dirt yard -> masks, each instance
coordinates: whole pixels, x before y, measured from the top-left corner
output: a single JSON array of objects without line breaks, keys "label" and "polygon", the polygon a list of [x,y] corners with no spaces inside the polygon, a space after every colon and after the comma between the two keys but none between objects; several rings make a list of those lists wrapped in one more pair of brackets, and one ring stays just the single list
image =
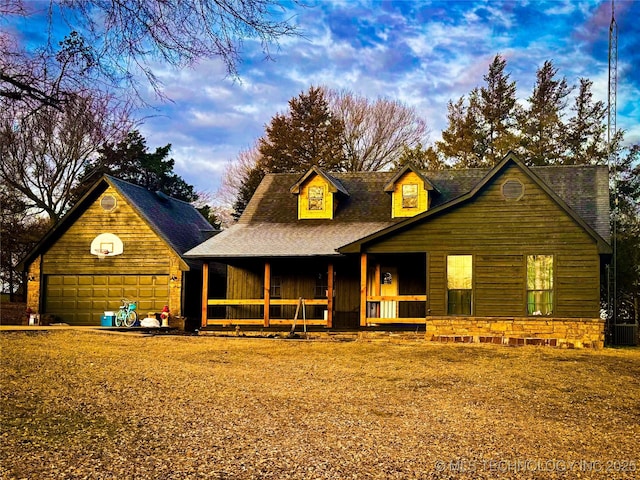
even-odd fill
[{"label": "dirt yard", "polygon": [[332,342],[190,336],[148,336],[68,329],[55,331],[0,332],[1,361],[0,479],[265,479],[545,478],[638,478],[640,474],[640,349],[563,350],[546,347],[517,347],[375,342]]}]

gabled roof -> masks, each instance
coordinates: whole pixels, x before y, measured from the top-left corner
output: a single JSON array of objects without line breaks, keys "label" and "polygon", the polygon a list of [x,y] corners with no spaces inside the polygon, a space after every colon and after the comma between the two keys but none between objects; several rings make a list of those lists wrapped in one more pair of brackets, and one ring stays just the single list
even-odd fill
[{"label": "gabled roof", "polygon": [[290,192],[294,194],[298,194],[301,187],[307,179],[314,175],[317,175],[324,179],[329,185],[329,191],[333,193],[339,192],[348,197],[349,193],[344,187],[339,180],[324,171],[316,165],[313,165],[311,169],[304,174],[290,189]]},{"label": "gabled roof", "polygon": [[[578,183],[585,180],[585,167],[574,167],[570,170],[565,168],[564,175],[559,175],[558,167],[543,167],[546,171],[528,167],[521,162],[513,152],[509,152],[499,163],[490,170],[467,192],[427,211],[344,246],[338,249],[342,253],[351,253],[359,251],[363,244],[385,236],[409,226],[473,199],[490,181],[510,164],[514,164],[524,172],[535,183],[543,190],[578,224],[597,242],[599,253],[611,253],[611,248],[609,244],[608,224],[609,210],[608,190],[601,185],[607,185],[608,177],[601,178],[606,171],[606,167],[601,167],[598,173],[593,166],[591,171],[596,177],[595,181],[600,186],[592,189],[576,188]],[[556,183],[559,191],[565,195],[566,200],[560,197],[541,177],[546,177],[552,184]],[[570,206],[571,201],[591,222],[587,221]],[[604,225],[605,219],[607,223],[604,231]],[[573,173],[580,173],[577,177]],[[584,195],[587,191],[591,195]]]},{"label": "gabled roof", "polygon": [[605,166],[557,166],[528,168],[513,155],[508,155],[494,169],[480,169],[421,171],[421,176],[427,179],[440,194],[433,196],[429,211],[408,219],[391,217],[391,197],[384,189],[399,174],[395,172],[366,172],[332,173],[331,178],[340,183],[349,193],[348,197],[340,197],[333,219],[299,220],[297,214],[297,198],[291,191],[291,186],[301,181],[300,174],[267,174],[254,194],[237,224],[186,253],[189,258],[294,256],[332,255],[356,251],[362,243],[408,225],[471,199],[493,178],[509,164],[518,165],[597,241],[602,251],[607,251],[609,236],[609,214],[608,171]]},{"label": "gabled roof", "polygon": [[216,231],[201,214],[189,203],[168,196],[160,192],[152,192],[140,186],[109,176],[105,176],[106,180],[124,196],[132,207],[138,212],[154,231],[166,241],[176,253],[180,255],[211,236]]},{"label": "gabled roof", "polygon": [[407,164],[397,172],[385,186],[384,189],[385,192],[393,192],[395,187],[396,182],[404,175],[409,171],[415,173],[423,182],[425,190],[432,191],[437,191],[433,185],[426,176],[415,167],[411,164]]},{"label": "gabled roof", "polygon": [[110,186],[119,192],[157,235],[178,255],[184,260],[183,253],[212,236],[216,231],[200,213],[189,203],[170,197],[161,193],[152,192],[144,188],[104,174],[63,218],[52,227],[43,238],[23,260],[20,264],[23,268],[28,265],[40,254],[46,251],[56,240],[60,238],[100,195]]}]

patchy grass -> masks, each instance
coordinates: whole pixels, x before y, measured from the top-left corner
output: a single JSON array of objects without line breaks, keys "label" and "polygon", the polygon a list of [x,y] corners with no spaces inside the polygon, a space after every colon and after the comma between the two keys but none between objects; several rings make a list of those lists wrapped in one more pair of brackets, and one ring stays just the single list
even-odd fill
[{"label": "patchy grass", "polygon": [[570,350],[472,345],[313,342],[260,339],[118,335],[96,331],[64,330],[0,333],[1,366],[0,479],[81,478],[114,479],[133,478],[340,478],[638,478],[640,467],[640,349]]}]

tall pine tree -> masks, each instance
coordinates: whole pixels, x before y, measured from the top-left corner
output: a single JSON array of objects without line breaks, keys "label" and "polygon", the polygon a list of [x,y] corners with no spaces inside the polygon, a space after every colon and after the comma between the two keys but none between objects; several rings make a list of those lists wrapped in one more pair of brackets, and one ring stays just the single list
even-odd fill
[{"label": "tall pine tree", "polygon": [[435,142],[437,152],[446,158],[452,160],[455,166],[461,168],[471,168],[483,166],[484,158],[487,147],[487,141],[482,126],[483,122],[480,110],[480,91],[476,88],[471,91],[467,105],[463,96],[456,102],[449,101],[447,118],[448,122],[447,129],[442,132],[442,140]]},{"label": "tall pine tree", "polygon": [[482,130],[487,143],[487,147],[481,163],[485,165],[492,166],[499,162],[508,151],[514,148],[516,136],[514,130],[516,123],[516,116],[518,107],[516,101],[516,81],[510,81],[510,74],[505,72],[506,60],[498,53],[490,65],[488,74],[483,77],[486,83],[480,90],[480,110],[482,117]]},{"label": "tall pine tree", "polygon": [[592,83],[589,79],[581,78],[578,92],[574,104],[571,108],[575,115],[567,123],[566,147],[564,164],[607,164],[608,155],[606,137],[606,122],[607,108],[603,101],[593,102]]},{"label": "tall pine tree", "polygon": [[232,216],[238,219],[266,173],[303,173],[315,165],[330,171],[341,171],[345,169],[345,158],[342,139],[343,122],[332,114],[322,88],[311,86],[307,93],[302,93],[290,100],[288,114],[276,114],[266,128],[266,135],[258,140],[258,159],[255,166],[246,173],[239,189]]},{"label": "tall pine tree", "polygon": [[312,86],[307,93],[302,93],[289,101],[289,111],[287,115],[277,114],[266,128],[266,136],[259,139],[259,151],[261,155],[261,166],[265,173],[304,172],[314,165],[329,170],[343,170],[345,160],[342,141],[343,123],[332,115],[321,88]]},{"label": "tall pine tree", "polygon": [[531,95],[528,99],[528,107],[519,112],[518,119],[520,134],[521,153],[528,163],[532,165],[540,165],[557,164],[562,162],[567,133],[563,121],[563,113],[567,103],[567,98],[572,89],[567,83],[565,78],[560,79],[556,78],[558,69],[548,59],[537,71],[535,84]]}]

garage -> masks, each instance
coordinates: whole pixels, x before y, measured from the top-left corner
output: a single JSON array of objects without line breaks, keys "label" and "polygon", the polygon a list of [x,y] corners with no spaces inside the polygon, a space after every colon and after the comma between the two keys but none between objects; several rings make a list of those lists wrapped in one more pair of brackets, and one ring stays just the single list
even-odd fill
[{"label": "garage", "polygon": [[[146,317],[148,312],[161,312],[165,304],[169,307],[170,319],[189,315],[196,319],[200,314],[199,301],[202,290],[202,261],[182,258],[185,252],[214,235],[216,231],[192,204],[104,175],[59,222],[54,225],[25,258],[20,265],[27,275],[27,309],[42,316],[55,316],[57,320],[72,325],[100,325],[104,311],[117,311],[123,299],[137,302],[139,316]],[[183,303],[187,298],[195,308],[185,310]]]},{"label": "garage", "polygon": [[165,275],[45,275],[45,314],[57,316],[66,323],[73,325],[99,325],[101,315],[106,311],[117,311],[123,299],[137,302],[137,309],[141,317],[146,316],[148,312],[161,312],[163,307],[169,303],[169,277]]}]

